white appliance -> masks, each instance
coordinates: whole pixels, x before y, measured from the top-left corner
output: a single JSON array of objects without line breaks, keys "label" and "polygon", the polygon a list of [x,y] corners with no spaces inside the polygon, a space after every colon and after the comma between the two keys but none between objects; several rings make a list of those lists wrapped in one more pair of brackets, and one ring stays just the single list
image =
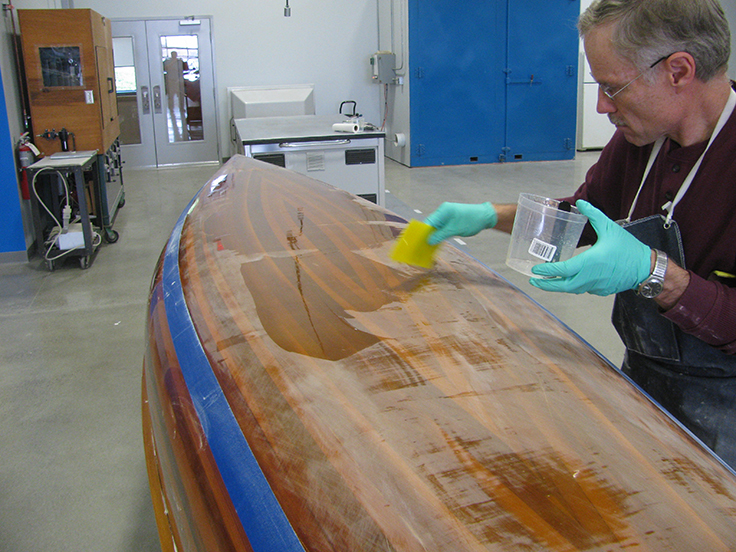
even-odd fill
[{"label": "white appliance", "polygon": [[230,113],[231,119],[261,117],[311,115],[315,115],[314,90],[314,85],[310,84],[303,85],[258,86],[242,87],[228,87],[230,103]]},{"label": "white appliance", "polygon": [[283,167],[329,184],[384,206],[385,202],[384,131],[334,132],[332,124],[345,121],[344,115],[311,116],[272,117],[233,120],[236,136],[236,149],[238,153]]},{"label": "white appliance", "polygon": [[228,87],[231,154],[238,152],[237,135],[234,121],[237,119],[286,116],[315,115],[314,90],[314,85],[310,84],[298,85],[250,86]]}]

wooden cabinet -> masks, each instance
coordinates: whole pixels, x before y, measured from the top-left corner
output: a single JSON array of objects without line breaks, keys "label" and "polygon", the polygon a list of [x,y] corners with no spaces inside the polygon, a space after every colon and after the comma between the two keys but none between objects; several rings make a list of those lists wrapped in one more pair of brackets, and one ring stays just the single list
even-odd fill
[{"label": "wooden cabinet", "polygon": [[64,129],[72,135],[69,139],[69,150],[97,150],[101,154],[105,153],[119,135],[119,121],[116,100],[111,25],[110,20],[89,9],[33,9],[18,11],[26,79],[35,145],[47,155],[63,150],[59,138],[44,138],[39,135]]}]

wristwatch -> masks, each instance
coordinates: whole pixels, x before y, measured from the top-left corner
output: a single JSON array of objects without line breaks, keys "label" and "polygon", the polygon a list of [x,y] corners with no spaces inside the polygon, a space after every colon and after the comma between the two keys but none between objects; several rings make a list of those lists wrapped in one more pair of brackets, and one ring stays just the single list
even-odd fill
[{"label": "wristwatch", "polygon": [[659,250],[655,249],[656,257],[655,267],[647,279],[642,282],[638,288],[638,294],[647,299],[651,299],[655,298],[661,293],[663,289],[668,260],[667,254]]}]

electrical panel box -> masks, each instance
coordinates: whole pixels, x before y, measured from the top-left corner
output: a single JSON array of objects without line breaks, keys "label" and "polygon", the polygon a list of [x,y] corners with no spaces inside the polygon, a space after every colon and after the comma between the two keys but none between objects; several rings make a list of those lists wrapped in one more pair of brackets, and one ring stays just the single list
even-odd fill
[{"label": "electrical panel box", "polygon": [[58,139],[38,136],[65,129],[70,133],[68,148],[79,150],[97,150],[101,154],[108,150],[120,133],[115,86],[111,25],[111,21],[90,9],[18,9],[26,82],[35,144],[43,154],[49,155],[62,150],[62,142]]},{"label": "electrical panel box", "polygon": [[382,84],[394,84],[396,76],[395,74],[396,60],[395,54],[387,51],[382,51],[372,55],[370,60],[373,70],[372,77],[373,81]]}]

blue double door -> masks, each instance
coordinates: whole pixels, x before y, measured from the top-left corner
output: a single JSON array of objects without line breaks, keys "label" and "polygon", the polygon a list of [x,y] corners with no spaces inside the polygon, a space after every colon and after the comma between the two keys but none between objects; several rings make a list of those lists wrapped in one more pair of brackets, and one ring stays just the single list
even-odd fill
[{"label": "blue double door", "polygon": [[409,6],[412,166],[542,160],[570,159],[574,157],[577,107],[579,41],[576,26],[580,8],[580,0],[476,0],[460,3],[449,0],[410,0]]}]

